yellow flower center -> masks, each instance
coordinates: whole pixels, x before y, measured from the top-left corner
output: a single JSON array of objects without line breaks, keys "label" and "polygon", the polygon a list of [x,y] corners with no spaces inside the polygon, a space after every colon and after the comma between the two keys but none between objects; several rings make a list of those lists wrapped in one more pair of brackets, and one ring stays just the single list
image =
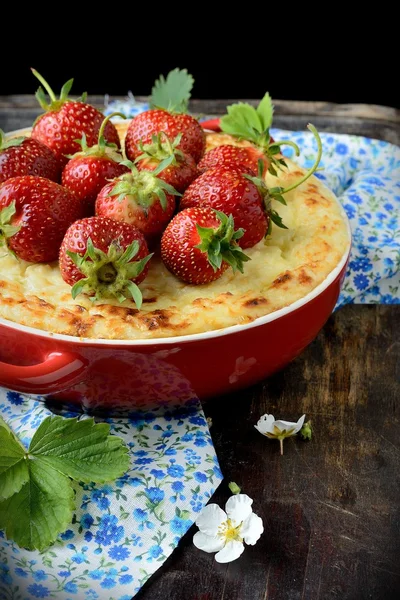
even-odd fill
[{"label": "yellow flower center", "polygon": [[230,519],[226,519],[228,520],[222,524],[219,528],[218,533],[219,536],[225,538],[225,542],[227,543],[231,541],[238,541],[242,543],[243,539],[240,534],[242,523],[235,527]]}]

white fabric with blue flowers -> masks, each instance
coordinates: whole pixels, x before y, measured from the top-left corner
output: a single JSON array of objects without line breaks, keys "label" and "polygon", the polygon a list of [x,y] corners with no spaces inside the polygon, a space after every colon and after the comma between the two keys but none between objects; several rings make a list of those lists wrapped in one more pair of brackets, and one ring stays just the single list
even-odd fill
[{"label": "white fabric with blue flowers", "polygon": [[[122,437],[130,449],[132,464],[131,471],[111,485],[76,485],[76,512],[73,523],[46,552],[29,552],[6,540],[4,534],[0,532],[0,599],[30,600],[40,598],[55,598],[59,600],[130,600],[171,553],[221,481],[222,477],[203,412],[198,401],[193,399],[183,408],[169,412],[132,413],[129,417],[106,419],[110,423],[112,432]],[[27,446],[40,423],[52,412],[42,399],[0,389],[0,414]],[[63,416],[75,416],[74,412],[63,412]]]},{"label": "white fabric with blue flowers", "polygon": [[[75,521],[50,549],[44,553],[28,552],[5,540],[0,531],[0,597],[6,599],[30,600],[38,598],[55,598],[59,600],[130,600],[173,550],[211,496],[222,478],[203,412],[198,402],[194,400],[179,412],[134,414],[127,418],[108,419],[114,432],[122,437],[129,445],[132,459],[132,471],[111,485],[77,485]],[[347,275],[338,306],[351,302],[368,303],[399,303],[400,231],[400,149],[388,143],[354,136],[322,134],[324,171],[316,173],[339,197],[349,217],[353,234],[353,247]],[[0,389],[0,413],[27,445],[40,422],[52,412],[41,400]],[[298,163],[308,168],[316,157],[316,145],[312,134],[274,130],[272,134],[276,140],[291,138],[303,149]],[[147,109],[147,105],[135,102],[133,97],[127,102],[109,103],[105,112],[123,111],[129,117]],[[292,149],[287,147],[285,154],[291,158]]]}]

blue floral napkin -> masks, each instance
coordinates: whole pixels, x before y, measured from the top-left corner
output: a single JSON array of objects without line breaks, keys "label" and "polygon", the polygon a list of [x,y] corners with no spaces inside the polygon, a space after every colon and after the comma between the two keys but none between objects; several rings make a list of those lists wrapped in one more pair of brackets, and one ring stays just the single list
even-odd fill
[{"label": "blue floral napkin", "polygon": [[[132,414],[127,418],[109,418],[112,430],[127,442],[131,450],[132,470],[112,485],[76,485],[76,520],[50,549],[43,553],[25,551],[3,537],[0,541],[0,598],[26,600],[37,598],[55,598],[59,600],[130,600],[173,550],[211,496],[222,478],[206,421],[199,402],[194,399],[179,411]],[[351,302],[370,303],[399,303],[400,231],[400,149],[388,143],[354,136],[322,134],[324,171],[317,174],[339,197],[350,219],[353,235],[353,247],[347,275],[338,306]],[[52,408],[36,398],[0,389],[0,413],[27,445],[41,421],[52,412]],[[298,163],[308,167],[314,162],[317,147],[311,134],[273,130],[274,139],[294,139],[303,151]],[[131,99],[128,103],[109,103],[106,114],[119,110],[131,116],[148,107]],[[284,153],[292,156],[290,147]]]},{"label": "blue floral napkin", "polygon": [[[112,432],[123,438],[130,448],[132,469],[126,475],[109,485],[76,485],[76,513],[74,522],[45,553],[29,552],[6,540],[0,531],[0,599],[31,600],[35,598],[55,598],[59,600],[130,600],[171,553],[223,479],[200,403],[194,398],[183,408],[173,411],[134,413],[125,418],[108,418]],[[27,446],[41,422],[55,411],[39,397],[31,397],[0,388],[0,414]],[[64,416],[77,416],[74,412],[64,412]]]}]

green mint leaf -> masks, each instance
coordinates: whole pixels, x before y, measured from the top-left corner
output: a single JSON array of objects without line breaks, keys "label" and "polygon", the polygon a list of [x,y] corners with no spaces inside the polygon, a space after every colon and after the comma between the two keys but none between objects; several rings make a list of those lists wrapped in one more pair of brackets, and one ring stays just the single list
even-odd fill
[{"label": "green mint leaf", "polygon": [[152,89],[150,104],[151,108],[161,108],[175,112],[187,112],[188,104],[194,82],[193,76],[189,74],[186,69],[180,69],[176,68],[168,73],[166,79],[162,74],[156,81]]},{"label": "green mint leaf", "polygon": [[74,492],[71,486],[69,478],[63,475],[54,469],[38,460],[28,460],[29,480],[18,492],[6,500],[0,502],[0,529],[5,530],[8,539],[12,539],[20,546],[32,550],[43,550],[56,539],[58,534],[64,531],[72,519],[74,508]]},{"label": "green mint leaf", "polygon": [[20,443],[6,424],[0,417],[0,500],[7,499],[21,489],[24,484],[28,481],[29,477],[25,448]]},{"label": "green mint leaf", "polygon": [[262,99],[259,104],[256,110],[261,122],[263,132],[268,131],[272,124],[273,116],[273,106],[271,98],[268,92],[267,92]]},{"label": "green mint leaf", "polygon": [[105,423],[95,424],[93,419],[86,419],[78,421],[77,418],[68,419],[57,416],[46,418],[39,427],[33,436],[28,453],[42,464],[52,468],[78,481],[101,483],[113,480],[126,472],[129,467],[130,461],[127,448],[120,437],[110,435],[110,426]]}]

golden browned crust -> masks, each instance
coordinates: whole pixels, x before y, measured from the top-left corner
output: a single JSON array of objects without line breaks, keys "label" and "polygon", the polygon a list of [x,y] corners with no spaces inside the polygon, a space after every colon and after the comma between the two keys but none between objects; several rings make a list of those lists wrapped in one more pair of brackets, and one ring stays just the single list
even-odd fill
[{"label": "golden browned crust", "polygon": [[[288,207],[279,206],[279,212],[290,229],[282,230],[275,227],[269,239],[246,251],[252,260],[246,264],[244,275],[228,271],[217,281],[207,285],[197,286],[186,285],[169,273],[157,255],[152,260],[148,278],[140,285],[144,299],[142,309],[138,312],[133,302],[93,303],[83,294],[72,300],[69,286],[63,281],[56,263],[35,265],[20,261],[3,251],[0,256],[0,317],[51,332],[81,337],[115,339],[152,339],[196,333],[223,328],[237,324],[245,324],[288,305],[304,296],[321,283],[340,261],[349,243],[347,226],[340,208],[332,193],[313,177],[300,187],[287,195]],[[288,169],[275,178],[268,174],[267,181],[271,185],[287,186],[304,173],[298,166],[288,160]],[[211,133],[207,137],[207,148],[223,143],[238,143],[229,136]],[[125,122],[118,125],[121,137],[127,126]]]}]

